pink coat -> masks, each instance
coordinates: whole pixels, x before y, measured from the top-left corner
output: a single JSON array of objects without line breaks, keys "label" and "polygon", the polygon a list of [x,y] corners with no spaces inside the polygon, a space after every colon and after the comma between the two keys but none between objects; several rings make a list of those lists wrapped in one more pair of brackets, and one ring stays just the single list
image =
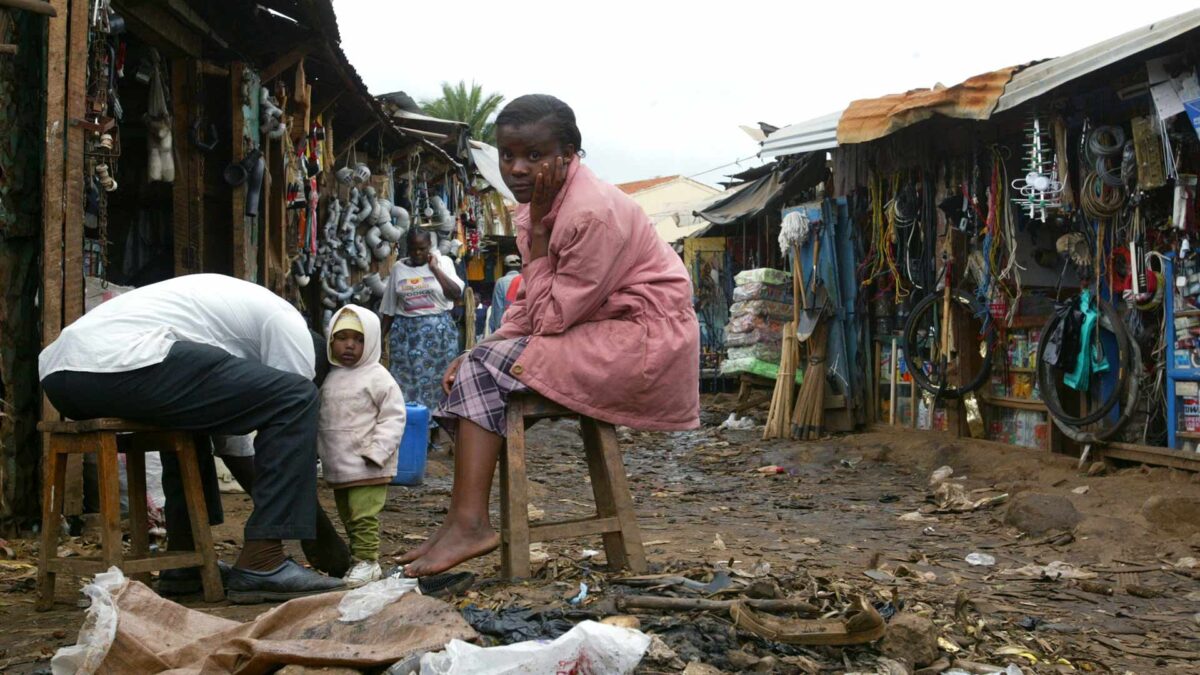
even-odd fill
[{"label": "pink coat", "polygon": [[[520,381],[551,400],[596,419],[644,430],[681,430],[699,427],[699,325],[693,308],[690,277],[675,251],[660,239],[645,212],[620,190],[601,180],[578,160],[571,162],[566,181],[544,223],[552,229],[548,255],[523,266],[523,286],[515,302],[506,311],[498,334],[505,339],[531,335],[528,345],[511,371]],[[517,209],[518,247],[524,259],[529,260],[531,231],[527,204]]]}]

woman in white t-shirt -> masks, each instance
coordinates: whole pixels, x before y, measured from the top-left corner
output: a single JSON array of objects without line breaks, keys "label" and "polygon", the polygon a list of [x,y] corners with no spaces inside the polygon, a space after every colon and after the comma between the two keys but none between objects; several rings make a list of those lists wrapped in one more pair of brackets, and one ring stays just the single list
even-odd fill
[{"label": "woman in white t-shirt", "polygon": [[402,390],[406,401],[419,403],[431,409],[435,409],[444,396],[441,384],[443,374],[458,352],[459,332],[450,314],[454,301],[462,296],[464,284],[457,276],[452,263],[432,250],[430,233],[414,229],[409,230],[407,239],[408,257],[398,260],[392,268],[380,309],[383,333],[387,336],[390,353],[390,371]]}]

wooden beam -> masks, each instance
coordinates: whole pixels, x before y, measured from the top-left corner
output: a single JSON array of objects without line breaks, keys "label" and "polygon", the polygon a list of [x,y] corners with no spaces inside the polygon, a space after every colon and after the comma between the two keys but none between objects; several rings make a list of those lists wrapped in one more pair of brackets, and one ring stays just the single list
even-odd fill
[{"label": "wooden beam", "polygon": [[175,179],[172,187],[173,203],[173,239],[175,275],[180,276],[202,271],[203,251],[203,190],[204,158],[188,140],[190,129],[190,112],[193,105],[194,79],[199,77],[197,62],[184,58],[171,59],[172,129],[176,161]]},{"label": "wooden beam", "polygon": [[311,50],[311,46],[307,43],[293,49],[262,70],[260,74],[260,78],[263,85],[265,85],[272,80],[305,58]]},{"label": "wooden beam", "polygon": [[[195,58],[201,55],[203,39],[198,33],[190,29],[177,19],[159,3],[137,4],[135,11],[122,11],[121,14],[137,33],[153,46],[173,54],[182,54]],[[115,2],[116,7],[121,10],[127,6],[128,2]]]},{"label": "wooden beam", "polygon": [[336,153],[335,164],[345,155],[364,137],[373,130],[380,125],[379,120],[374,120],[361,127],[349,136],[343,148]]},{"label": "wooden beam", "polygon": [[229,43],[224,40],[203,18],[189,7],[186,2],[179,0],[168,0],[168,6],[192,28],[215,42],[216,44],[225,49],[229,49]]},{"label": "wooden beam", "polygon": [[1200,455],[1162,448],[1114,442],[1101,446],[1094,446],[1093,451],[1098,459],[1115,459],[1192,471],[1200,471]]},{"label": "wooden beam", "polygon": [[[44,147],[45,159],[43,181],[43,251],[41,302],[43,347],[54,341],[62,331],[62,259],[63,223],[65,210],[64,193],[63,155],[65,146],[66,112],[65,100],[67,43],[67,0],[53,0],[54,16],[48,23],[47,47],[46,120]],[[61,416],[43,395],[42,420],[55,422]],[[43,434],[43,448],[48,446],[47,436]]]},{"label": "wooden beam", "polygon": [[67,116],[64,197],[65,201],[63,313],[63,326],[69,325],[83,315],[84,307],[83,252],[84,229],[83,220],[85,170],[84,151],[84,129],[71,121],[83,119],[87,106],[87,68],[90,54],[88,43],[90,3],[86,0],[70,0],[67,87],[65,94]]},{"label": "wooden beam", "polygon": [[50,17],[57,17],[59,14],[58,10],[61,3],[51,3],[44,0],[0,0],[0,7],[26,11]]},{"label": "wooden beam", "polygon": [[18,47],[14,44],[10,44],[4,43],[0,45],[0,55],[16,55],[18,52]]},{"label": "wooden beam", "polygon": [[230,73],[229,69],[208,61],[200,61],[200,71],[202,75],[216,77],[229,77]]},{"label": "wooden beam", "polygon": [[[245,120],[241,90],[245,63],[234,62],[230,64],[231,144],[231,160],[238,163],[245,155],[245,141],[244,134]],[[247,279],[245,209],[246,189],[244,185],[232,188],[231,211],[232,235],[231,243],[233,254],[233,276],[239,279]]]}]

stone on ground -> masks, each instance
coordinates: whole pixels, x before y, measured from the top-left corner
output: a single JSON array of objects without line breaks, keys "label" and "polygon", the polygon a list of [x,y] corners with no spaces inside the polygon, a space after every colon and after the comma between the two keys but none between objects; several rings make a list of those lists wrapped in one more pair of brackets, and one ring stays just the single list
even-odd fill
[{"label": "stone on ground", "polygon": [[938,658],[938,630],[931,620],[912,613],[900,613],[895,616],[889,624],[885,635],[880,645],[880,651],[884,654],[915,668],[929,664]]},{"label": "stone on ground", "polygon": [[1082,517],[1070,500],[1063,496],[1038,493],[1023,493],[1015,496],[1006,511],[1005,522],[1029,534],[1039,535],[1057,531],[1070,531],[1081,522]]}]

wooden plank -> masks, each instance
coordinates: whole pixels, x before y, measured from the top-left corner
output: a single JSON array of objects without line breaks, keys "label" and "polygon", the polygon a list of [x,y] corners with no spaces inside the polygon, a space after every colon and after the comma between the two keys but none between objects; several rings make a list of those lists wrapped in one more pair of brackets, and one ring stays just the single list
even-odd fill
[{"label": "wooden plank", "polygon": [[[230,65],[231,107],[231,140],[232,144],[231,157],[236,162],[244,158],[246,153],[244,132],[245,126],[245,118],[241,93],[245,63],[233,61]],[[233,276],[239,279],[247,279],[247,268],[245,254],[246,229],[245,224],[245,211],[246,189],[244,185],[232,189],[232,207],[231,211],[233,263]]]},{"label": "wooden plank", "polygon": [[81,442],[98,443],[102,449],[98,454],[98,481],[100,505],[101,557],[108,564],[121,567],[124,560],[124,554],[121,529],[120,490],[118,451],[115,434],[103,432],[80,438]]},{"label": "wooden plank", "polygon": [[[65,210],[64,193],[64,152],[66,133],[66,107],[65,103],[68,23],[67,14],[68,0],[52,0],[57,16],[49,21],[47,51],[48,56],[46,94],[45,162],[43,180],[43,278],[42,297],[43,347],[57,338],[62,328],[62,251]],[[44,412],[56,415],[48,402],[43,405]],[[42,419],[58,419],[45,414]]]},{"label": "wooden plank", "polygon": [[188,511],[195,551],[202,558],[201,573],[204,595],[206,602],[216,602],[225,598],[213,543],[210,523],[201,479],[193,436],[186,434],[179,434],[174,448],[178,458],[185,500]]},{"label": "wooden plank", "polygon": [[[57,555],[58,540],[62,511],[64,504],[63,494],[65,483],[65,461],[55,452],[44,452],[43,457],[42,525],[41,544],[39,554],[37,611],[49,610],[53,605],[55,593],[56,570],[49,564]],[[44,440],[44,447],[48,448],[48,440]]]},{"label": "wooden plank", "polygon": [[50,17],[55,17],[59,16],[59,3],[46,2],[45,0],[0,0],[0,7],[27,11]]},{"label": "wooden plank", "polygon": [[[202,54],[203,37],[182,23],[159,2],[149,2],[138,4],[135,11],[122,11],[128,3],[118,1],[113,4],[126,20],[130,28],[141,38],[153,46],[171,55],[197,58]],[[183,145],[181,140],[176,147]]]},{"label": "wooden plank", "polygon": [[[202,563],[202,555],[194,552],[153,554],[143,556],[128,556],[120,566],[123,572],[130,576],[147,572],[198,566]],[[85,575],[106,571],[109,566],[97,556],[84,557],[63,558],[50,561],[49,568],[52,572],[68,574]]]},{"label": "wooden plank", "polygon": [[529,541],[533,543],[580,537],[621,531],[619,517],[612,516],[599,519],[595,517],[533,526],[529,527]]},{"label": "wooden plank", "polygon": [[996,407],[1043,412],[1048,412],[1044,403],[1038,401],[1021,399],[1009,397],[981,396],[983,403]]},{"label": "wooden plank", "polygon": [[65,93],[67,124],[66,128],[64,245],[63,326],[68,325],[82,316],[84,308],[83,258],[84,220],[84,129],[74,122],[83,119],[87,105],[87,69],[89,57],[88,41],[89,21],[89,3],[85,0],[71,0],[67,73],[67,88]]},{"label": "wooden plank", "polygon": [[1200,454],[1188,453],[1167,448],[1161,448],[1121,443],[1110,443],[1104,446],[1092,447],[1097,459],[1116,459],[1192,471],[1200,471]]},{"label": "wooden plank", "polygon": [[261,81],[264,85],[277,77],[285,71],[294,66],[304,59],[312,51],[312,47],[310,43],[305,43],[288,52],[262,70],[260,74]]},{"label": "wooden plank", "polygon": [[531,530],[528,519],[528,487],[526,469],[525,446],[524,403],[518,399],[510,402],[506,413],[507,435],[501,462],[501,544],[502,574],[509,578],[527,578],[531,572],[530,550]]},{"label": "wooden plank", "polygon": [[18,54],[18,46],[14,44],[2,43],[4,44],[0,44],[0,55],[14,55]]},{"label": "wooden plank", "polygon": [[171,59],[172,130],[176,164],[175,179],[172,186],[173,206],[173,237],[175,272],[176,276],[202,272],[204,259],[202,230],[204,189],[204,156],[188,141],[197,80],[200,76],[198,62],[184,58]]}]

